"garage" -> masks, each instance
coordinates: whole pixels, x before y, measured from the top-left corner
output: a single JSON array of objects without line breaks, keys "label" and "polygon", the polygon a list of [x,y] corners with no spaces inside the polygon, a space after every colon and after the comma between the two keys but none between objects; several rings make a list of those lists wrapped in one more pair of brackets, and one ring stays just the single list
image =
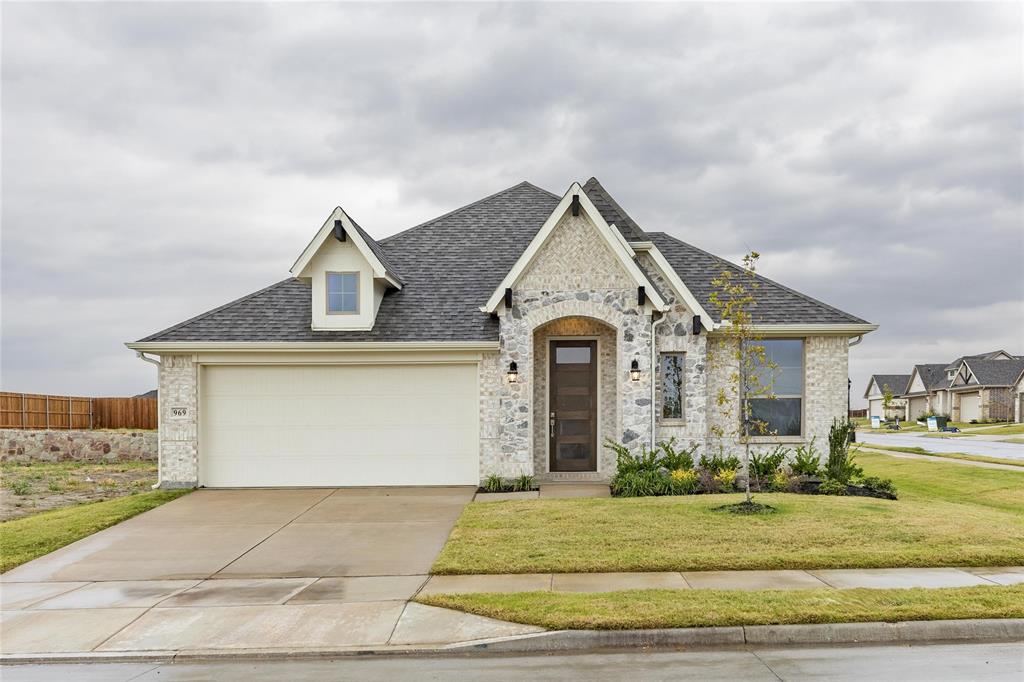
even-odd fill
[{"label": "garage", "polygon": [[909,420],[914,421],[923,414],[925,414],[928,410],[928,400],[927,396],[908,398],[908,412]]},{"label": "garage", "polygon": [[868,414],[869,418],[878,416],[881,419],[885,420],[884,409],[884,404],[882,399],[871,399],[869,402],[869,410]]},{"label": "garage", "polygon": [[960,420],[963,422],[969,422],[972,420],[979,420],[981,417],[981,402],[980,393],[964,393],[960,395]]},{"label": "garage", "polygon": [[209,365],[202,368],[200,380],[199,445],[199,485],[211,487],[435,485],[476,485],[479,479],[478,432],[478,385],[477,364],[361,364],[357,365]]}]

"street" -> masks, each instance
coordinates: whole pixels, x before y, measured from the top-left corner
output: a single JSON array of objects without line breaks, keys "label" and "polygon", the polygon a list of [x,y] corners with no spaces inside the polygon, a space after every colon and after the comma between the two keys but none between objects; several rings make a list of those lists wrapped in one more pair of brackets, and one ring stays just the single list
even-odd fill
[{"label": "street", "polygon": [[857,432],[857,441],[864,444],[888,445],[898,447],[919,447],[933,452],[946,453],[963,453],[1007,459],[1024,460],[1024,445],[998,441],[980,440],[968,437],[943,439],[944,438],[927,438],[920,432],[916,435],[909,433],[873,433],[861,430]]},{"label": "street", "polygon": [[365,682],[400,680],[561,680],[568,679],[607,680],[824,680],[927,680],[931,682],[974,680],[1003,680],[1019,682],[1024,676],[1024,643],[999,643],[991,644],[948,644],[940,645],[762,649],[498,656],[406,657],[356,657],[327,660],[229,662],[50,665],[4,667],[0,673],[4,682],[55,680],[95,682],[215,680],[357,680]]}]

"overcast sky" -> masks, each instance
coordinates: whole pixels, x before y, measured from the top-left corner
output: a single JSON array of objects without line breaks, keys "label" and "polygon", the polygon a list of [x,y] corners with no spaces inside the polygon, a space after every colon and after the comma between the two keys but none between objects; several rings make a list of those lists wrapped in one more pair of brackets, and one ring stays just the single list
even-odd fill
[{"label": "overcast sky", "polygon": [[999,348],[1024,355],[1024,212],[1022,5],[967,4],[747,6],[641,5],[65,4],[2,4],[2,389],[85,395],[132,395],[155,387],[155,371],[122,345],[287,276],[287,269],[335,205],[341,205],[377,238],[391,234],[526,179],[559,194],[595,174],[645,230],[664,231],[730,259],[756,248],[766,275],[883,326],[850,352],[856,406],[870,373],[909,372],[911,365]]}]

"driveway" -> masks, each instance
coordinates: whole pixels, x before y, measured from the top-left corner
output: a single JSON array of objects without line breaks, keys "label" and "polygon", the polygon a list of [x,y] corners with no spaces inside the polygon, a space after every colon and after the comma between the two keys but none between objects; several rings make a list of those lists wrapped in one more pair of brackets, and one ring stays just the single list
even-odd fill
[{"label": "driveway", "polygon": [[424,584],[431,567],[474,488],[435,488],[199,490],[1,575],[2,654],[105,651],[169,651],[406,645],[510,634],[537,630],[406,603]]},{"label": "driveway", "polygon": [[194,579],[426,575],[466,503],[473,497],[473,488],[411,488],[199,490],[3,574],[2,582],[121,581]]}]

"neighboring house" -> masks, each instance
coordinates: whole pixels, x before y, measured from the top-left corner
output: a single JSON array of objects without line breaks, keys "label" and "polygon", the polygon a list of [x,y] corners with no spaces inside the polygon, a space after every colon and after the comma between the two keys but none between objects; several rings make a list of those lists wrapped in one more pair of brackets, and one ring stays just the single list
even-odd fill
[{"label": "neighboring house", "polygon": [[904,394],[906,410],[903,418],[913,421],[926,414],[944,414],[941,404],[943,391],[948,385],[945,372],[945,364],[920,364],[914,366]]},{"label": "neighboring house", "polygon": [[1022,370],[1021,375],[1018,379],[1015,386],[1016,401],[1015,406],[1015,417],[1014,421],[1019,422],[1024,422],[1024,370]]},{"label": "neighboring house", "polygon": [[[714,439],[712,425],[738,432],[740,407],[721,417],[715,399],[736,367],[713,305],[711,280],[725,269],[740,274],[739,268],[662,232],[644,232],[594,178],[558,196],[525,182],[377,242],[339,206],[294,263],[290,278],[128,345],[146,359],[159,355],[160,479],[162,486],[320,486],[477,484],[484,476],[532,474],[541,479],[607,480],[615,470],[614,454],[601,446],[609,438],[634,448],[674,436],[712,451],[737,451],[736,438]],[[848,343],[877,326],[759,276],[754,321],[777,368],[775,399],[760,398],[751,407],[779,433],[764,442],[825,442],[832,420],[847,415]]]},{"label": "neighboring house", "polygon": [[[884,420],[904,417],[906,410],[906,401],[902,396],[906,390],[910,379],[910,375],[871,375],[863,397],[868,400],[867,418],[876,416]],[[885,408],[885,394],[887,389],[891,395],[890,407]]]},{"label": "neighboring house", "polygon": [[1019,419],[1018,411],[1018,385],[1021,374],[1024,370],[1024,361],[1005,354],[992,359],[966,358],[961,360],[948,389],[951,400],[950,416],[955,421],[1011,421]]}]

